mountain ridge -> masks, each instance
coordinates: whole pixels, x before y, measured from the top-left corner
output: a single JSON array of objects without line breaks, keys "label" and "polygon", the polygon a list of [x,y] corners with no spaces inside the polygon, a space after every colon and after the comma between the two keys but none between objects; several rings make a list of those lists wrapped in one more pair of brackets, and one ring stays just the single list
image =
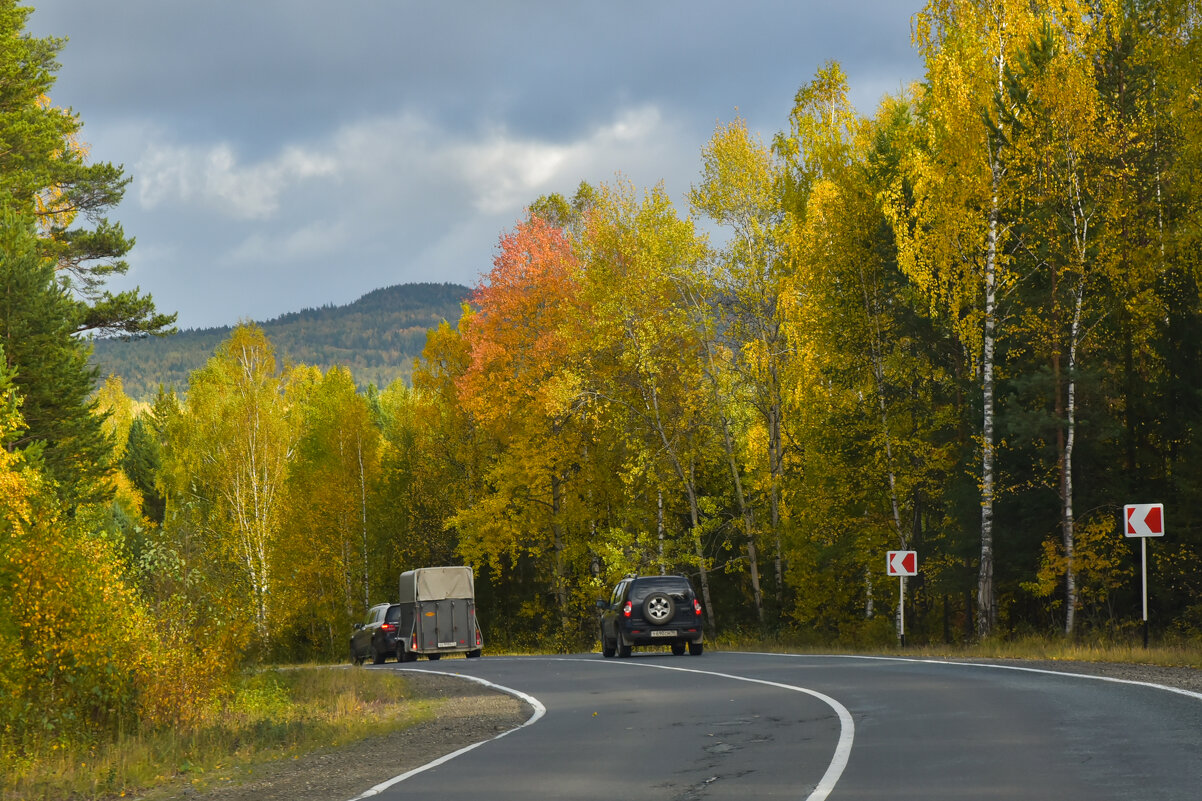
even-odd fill
[{"label": "mountain ridge", "polygon": [[[382,388],[399,379],[410,383],[414,361],[424,348],[427,331],[445,321],[455,326],[471,289],[452,283],[406,283],[372,290],[349,304],[301,309],[263,322],[255,321],[271,342],[281,363],[314,365],[326,370],[339,365],[348,367],[361,390],[369,384]],[[114,374],[121,378],[126,394],[138,400],[151,400],[160,386],[185,393],[190,373],[204,366],[235,326],[185,329],[173,335],[132,340],[96,339],[91,361],[100,371],[101,379]]]}]

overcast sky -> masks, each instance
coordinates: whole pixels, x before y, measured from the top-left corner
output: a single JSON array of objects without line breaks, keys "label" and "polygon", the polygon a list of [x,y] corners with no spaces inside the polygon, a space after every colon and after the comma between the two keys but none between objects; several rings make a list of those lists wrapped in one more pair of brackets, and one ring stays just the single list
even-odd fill
[{"label": "overcast sky", "polygon": [[308,307],[347,303],[376,288],[420,280],[474,285],[490,268],[499,234],[513,227],[530,201],[549,192],[572,193],[581,180],[611,183],[618,175],[644,189],[661,181],[684,215],[687,190],[698,178],[700,150],[718,124],[740,116],[766,141],[785,127],[795,93],[828,59],[842,62],[858,109],[871,114],[881,96],[921,77],[922,67],[909,38],[917,0],[676,1],[602,2],[330,0],[31,0],[30,33],[68,37],[52,100],[81,114],[92,160],[123,164],[132,181],[121,206],[112,214],[136,240],[129,275],[113,288],[138,285],[187,329],[266,319]]}]

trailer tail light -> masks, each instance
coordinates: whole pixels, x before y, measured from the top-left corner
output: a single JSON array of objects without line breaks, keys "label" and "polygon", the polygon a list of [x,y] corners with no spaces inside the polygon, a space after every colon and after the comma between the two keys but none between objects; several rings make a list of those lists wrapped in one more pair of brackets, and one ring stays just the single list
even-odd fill
[{"label": "trailer tail light", "polygon": [[623,613],[624,617],[629,618],[632,616],[632,602],[628,600],[625,603],[623,607]]},{"label": "trailer tail light", "polygon": [[411,634],[410,647],[410,651],[416,651],[418,646],[416,632]]},{"label": "trailer tail light", "polygon": [[696,599],[694,599],[694,605],[693,603],[695,615],[700,616],[702,613],[702,608],[700,602]]},{"label": "trailer tail light", "polygon": [[477,647],[482,646],[482,635],[479,629],[477,628],[475,638],[475,643]]}]

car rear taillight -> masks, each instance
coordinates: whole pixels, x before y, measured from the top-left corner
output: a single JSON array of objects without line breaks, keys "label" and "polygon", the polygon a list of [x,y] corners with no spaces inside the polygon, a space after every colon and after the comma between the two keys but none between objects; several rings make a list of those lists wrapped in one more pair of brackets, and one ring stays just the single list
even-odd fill
[{"label": "car rear taillight", "polygon": [[397,626],[392,623],[385,623],[380,626],[382,631],[387,632],[392,632],[397,630]]},{"label": "car rear taillight", "polygon": [[623,607],[623,614],[625,618],[630,618],[632,614],[632,602],[628,600],[625,603]]},{"label": "car rear taillight", "polygon": [[694,607],[695,615],[700,616],[702,613],[702,608],[700,602],[696,599],[694,599]]}]

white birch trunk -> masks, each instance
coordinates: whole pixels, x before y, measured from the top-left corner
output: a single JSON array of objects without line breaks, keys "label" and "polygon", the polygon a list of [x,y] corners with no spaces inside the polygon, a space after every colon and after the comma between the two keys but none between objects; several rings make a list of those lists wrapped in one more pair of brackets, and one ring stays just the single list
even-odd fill
[{"label": "white birch trunk", "polygon": [[1073,497],[1073,457],[1075,441],[1076,381],[1076,367],[1085,280],[1083,274],[1077,288],[1070,339],[1068,370],[1066,441],[1064,459],[1064,475],[1063,542],[1066,561],[1066,607],[1065,630],[1067,635],[1073,634],[1075,623],[1075,609],[1077,605],[1077,591],[1074,560],[1075,539]]},{"label": "white birch trunk", "polygon": [[997,617],[993,575],[994,560],[993,521],[995,488],[994,455],[994,364],[996,297],[996,266],[999,212],[997,191],[998,175],[994,167],[994,192],[990,211],[985,272],[985,307],[982,370],[983,415],[982,428],[981,536],[978,590],[977,634],[984,639],[992,633]]},{"label": "white birch trunk", "polygon": [[[984,281],[985,297],[982,360],[982,402],[981,544],[978,585],[977,633],[980,638],[991,636],[997,621],[996,595],[994,585],[994,552],[995,448],[994,435],[995,413],[995,390],[994,367],[997,306],[998,250],[1000,234],[1000,194],[1002,171],[1000,152],[995,152],[990,142],[988,155],[991,183],[991,194],[988,215]],[[1006,57],[1005,20],[999,18],[997,31],[998,53],[996,60],[996,90],[998,99],[1003,98]]]}]

